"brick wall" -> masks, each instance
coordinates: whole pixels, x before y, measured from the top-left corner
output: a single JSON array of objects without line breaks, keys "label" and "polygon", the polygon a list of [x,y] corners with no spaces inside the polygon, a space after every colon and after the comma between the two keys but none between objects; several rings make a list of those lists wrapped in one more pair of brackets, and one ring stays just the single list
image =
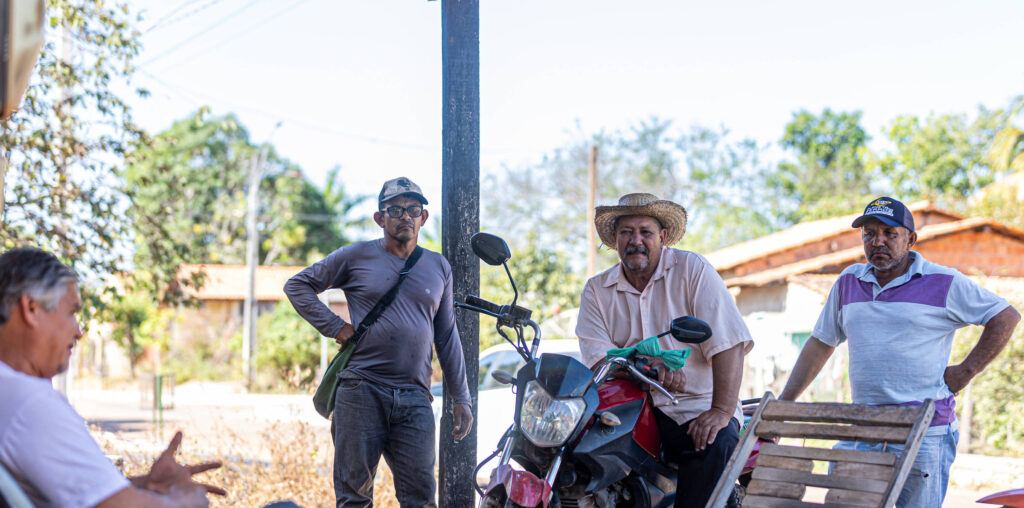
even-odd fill
[{"label": "brick wall", "polygon": [[927,260],[955,268],[968,275],[987,275],[1024,277],[1024,242],[1004,235],[997,234],[987,227],[973,231],[967,231],[920,243],[915,247]]}]

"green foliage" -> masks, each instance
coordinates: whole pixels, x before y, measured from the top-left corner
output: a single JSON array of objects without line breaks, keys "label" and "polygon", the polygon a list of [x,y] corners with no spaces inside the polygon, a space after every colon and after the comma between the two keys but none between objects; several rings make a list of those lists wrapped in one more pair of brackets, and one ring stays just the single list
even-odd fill
[{"label": "green foliage", "polygon": [[1014,99],[1008,111],[1005,124],[994,137],[991,145],[986,155],[991,166],[998,171],[1024,171],[1024,131],[1011,123],[1020,117],[1024,111],[1024,94]]},{"label": "green foliage", "polygon": [[896,149],[884,155],[877,163],[878,170],[890,179],[893,194],[904,200],[927,199],[957,203],[992,181],[995,173],[987,163],[986,156],[987,148],[1000,122],[1001,112],[980,107],[976,119],[970,121],[966,115],[929,115],[925,120],[909,115],[897,117],[884,132]]},{"label": "green foliage", "polygon": [[[326,195],[310,183],[295,165],[279,157],[271,147],[253,145],[246,130],[232,114],[208,119],[204,108],[177,122],[131,155],[124,176],[133,204],[130,214],[135,232],[136,264],[145,267],[154,274],[151,292],[163,295],[163,301],[174,301],[175,293],[160,293],[176,276],[180,263],[210,263],[245,264],[246,205],[250,167],[263,167],[263,177],[260,182],[258,220],[260,226],[259,259],[262,264],[306,264],[338,247],[343,241],[334,212],[336,208],[347,214],[351,202],[337,178],[337,171],[333,172]],[[200,281],[178,281],[187,286]]]},{"label": "green foliage", "polygon": [[[533,310],[532,318],[539,323],[563,311],[577,308],[584,281],[582,275],[569,270],[568,256],[564,252],[540,246],[537,234],[528,234],[522,242],[522,247],[514,248],[509,263],[509,268],[516,282],[519,293],[517,305]],[[481,270],[481,297],[499,304],[511,304],[513,297],[512,287],[503,268],[484,265]],[[481,316],[481,333],[480,344],[481,350],[503,341],[494,329],[494,319],[486,316]],[[507,241],[517,240],[506,237]]]},{"label": "green foliage", "polygon": [[129,292],[122,294],[107,292],[102,297],[106,299],[105,308],[112,327],[111,338],[126,351],[129,357],[132,377],[135,377],[137,364],[141,356],[147,348],[154,347],[161,353],[167,350],[170,340],[169,328],[174,317],[174,310],[167,308],[157,308],[148,294],[139,292]]},{"label": "green foliage", "polygon": [[796,154],[796,162],[789,161],[780,163],[774,176],[767,182],[781,194],[780,211],[792,222],[818,219],[852,212],[863,206],[872,193],[870,176],[865,169],[868,136],[860,124],[861,112],[834,112],[826,107],[819,116],[804,110],[794,113],[793,118],[786,126],[780,145]]},{"label": "green foliage", "polygon": [[[322,194],[326,209],[333,215],[329,218],[338,227],[339,243],[336,247],[357,241],[363,232],[376,230],[377,226],[373,221],[371,216],[352,216],[356,208],[375,197],[363,194],[353,194],[348,191],[341,179],[341,166],[336,166],[327,171],[326,184]],[[325,252],[325,254],[335,250],[331,249]]]},{"label": "green foliage", "polygon": [[[46,40],[20,110],[0,125],[0,144],[10,151],[10,166],[4,178],[6,202],[0,222],[0,244],[5,248],[32,244],[50,251],[80,270],[92,274],[109,274],[122,267],[126,227],[123,196],[116,174],[124,155],[137,142],[145,140],[145,134],[133,121],[129,106],[115,90],[130,78],[134,70],[132,62],[139,52],[138,33],[126,4],[118,2],[48,0]],[[59,27],[66,27],[70,44],[63,52]]]},{"label": "green foliage", "polygon": [[[679,247],[707,251],[768,233],[778,227],[772,213],[774,201],[767,191],[768,168],[760,159],[760,148],[751,140],[732,141],[724,128],[716,130],[695,126],[684,132],[674,132],[670,122],[654,117],[623,132],[600,132],[580,139],[569,146],[556,149],[537,164],[517,169],[508,169],[499,177],[491,174],[484,183],[484,195],[501,199],[483,200],[485,224],[504,235],[522,237],[532,230],[543,245],[564,245],[574,260],[586,260],[587,174],[590,146],[598,147],[597,205],[614,204],[621,195],[632,192],[647,192],[682,204],[688,210],[688,233]],[[603,251],[599,266],[609,266],[618,260],[613,252]],[[575,261],[572,268],[579,268],[582,263]]]},{"label": "green foliage", "polygon": [[[278,379],[284,381],[291,388],[308,388],[314,380],[315,372],[319,365],[320,353],[320,335],[285,301],[275,306],[274,311],[260,315],[257,324],[259,336],[257,363],[261,369],[268,368],[273,369]],[[332,354],[338,349],[332,340],[330,349]]]},{"label": "green foliage", "polygon": [[[1024,384],[1020,383],[1024,376],[1024,326],[1018,326],[1006,348],[982,373],[972,380],[970,387],[970,400],[974,402],[971,435],[971,452],[993,455],[1019,456],[1024,453]],[[975,345],[980,337],[981,327],[968,327],[958,332],[954,343],[952,363],[959,363]],[[1024,293],[1008,297],[1015,308],[1020,309],[1024,303]],[[961,392],[958,409],[962,416],[965,397]]]}]

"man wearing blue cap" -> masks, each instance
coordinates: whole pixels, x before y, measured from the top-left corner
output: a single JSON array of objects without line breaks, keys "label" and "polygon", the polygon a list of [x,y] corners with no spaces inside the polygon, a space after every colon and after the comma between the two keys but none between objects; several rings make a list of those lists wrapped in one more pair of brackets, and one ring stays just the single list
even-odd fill
[{"label": "man wearing blue cap", "polygon": [[[936,412],[895,506],[931,508],[942,506],[959,435],[954,395],[966,386],[1006,345],[1021,316],[1007,301],[976,284],[958,271],[926,261],[920,254],[911,250],[917,240],[913,217],[902,203],[888,196],[871,201],[851,226],[860,229],[867,263],[848,266],[840,275],[832,289],[813,332],[800,354],[780,399],[795,400],[811,382],[840,343],[849,342],[849,375],[853,403],[876,405],[920,405],[926,398],[935,400]],[[955,330],[971,324],[984,326],[979,342],[959,365],[948,365]],[[836,448],[885,451],[902,454],[902,446],[841,442]]]}]

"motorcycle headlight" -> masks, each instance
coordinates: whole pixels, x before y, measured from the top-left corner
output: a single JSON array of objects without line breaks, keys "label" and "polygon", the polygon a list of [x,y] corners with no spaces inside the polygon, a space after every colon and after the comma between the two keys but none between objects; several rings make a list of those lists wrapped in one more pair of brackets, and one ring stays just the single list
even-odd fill
[{"label": "motorcycle headlight", "polygon": [[560,446],[567,440],[581,419],[585,408],[585,403],[581,398],[563,399],[554,399],[535,381],[531,381],[527,383],[520,417],[520,427],[525,437],[538,446],[545,447]]}]

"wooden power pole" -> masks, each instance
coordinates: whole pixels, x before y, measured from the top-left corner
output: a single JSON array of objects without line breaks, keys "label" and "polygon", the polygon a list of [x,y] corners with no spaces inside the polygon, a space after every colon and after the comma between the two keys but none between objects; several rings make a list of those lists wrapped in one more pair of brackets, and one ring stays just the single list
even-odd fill
[{"label": "wooden power pole", "polygon": [[[479,11],[478,0],[442,0],[443,123],[442,228],[442,249],[452,268],[454,298],[460,299],[469,294],[479,294],[479,262],[470,249],[470,236],[479,230]],[[453,439],[453,401],[446,384],[440,433],[439,474],[439,508],[461,508],[475,506],[474,473],[476,462],[476,423],[468,436],[457,443]],[[478,360],[479,354],[479,318],[474,312],[456,311],[456,320],[465,358],[467,379],[471,393],[474,421],[477,417]]]}]

